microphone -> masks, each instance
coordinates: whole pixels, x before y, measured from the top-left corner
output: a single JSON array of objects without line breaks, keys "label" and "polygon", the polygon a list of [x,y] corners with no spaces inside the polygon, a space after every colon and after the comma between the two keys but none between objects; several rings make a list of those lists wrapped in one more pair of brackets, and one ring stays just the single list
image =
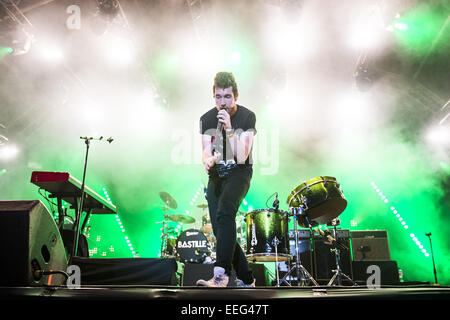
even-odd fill
[{"label": "microphone", "polygon": [[[101,136],[98,138],[89,137],[85,136],[87,137],[80,137],[80,139],[85,140],[96,140],[100,141],[103,140],[103,136]],[[107,139],[105,140],[110,143],[113,142],[114,139],[111,137],[110,137]]]},{"label": "microphone", "polygon": [[276,196],[274,201],[272,205],[277,211],[279,207],[278,193],[276,193]]},{"label": "microphone", "polygon": [[[224,123],[223,123],[219,121],[218,120],[217,131],[215,132],[220,133],[223,131]],[[228,108],[224,107],[221,107],[220,110],[225,110]]]},{"label": "microphone", "polygon": [[[215,135],[213,139],[213,143],[212,150],[213,155],[220,150],[222,150],[222,132],[224,127],[224,123],[220,122],[218,118],[218,122]],[[227,108],[225,107],[221,107],[220,110],[224,110]]]}]

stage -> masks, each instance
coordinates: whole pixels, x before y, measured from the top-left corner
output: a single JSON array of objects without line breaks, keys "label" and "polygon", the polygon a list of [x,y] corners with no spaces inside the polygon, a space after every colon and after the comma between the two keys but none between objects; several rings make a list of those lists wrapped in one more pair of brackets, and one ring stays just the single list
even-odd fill
[{"label": "stage", "polygon": [[[188,316],[207,317],[306,318],[391,318],[396,313],[433,316],[450,298],[450,89],[448,61],[450,30],[450,1],[400,1],[210,0],[134,1],[0,0],[0,199],[0,305],[20,319],[19,311],[46,317],[92,317],[95,310],[103,318],[116,310],[132,317],[182,319]],[[215,265],[228,269],[228,288],[195,287],[199,279],[212,279]],[[238,288],[235,280],[251,281],[246,259],[256,287]],[[143,307],[143,314],[126,305]],[[245,178],[234,186],[235,177]],[[59,304],[65,311],[54,312]]]},{"label": "stage", "polygon": [[[432,309],[434,313],[446,307],[445,301],[450,300],[450,287],[426,285],[413,285],[389,286],[372,289],[365,287],[336,287],[267,287],[245,288],[215,288],[156,286],[83,286],[77,289],[69,289],[65,287],[28,287],[0,288],[0,301],[5,307],[28,312],[38,307],[64,311],[73,310],[84,310],[87,306],[90,314],[94,313],[100,315],[116,310],[114,313],[128,315],[130,311],[142,310],[142,314],[156,313],[168,319],[203,318],[215,319],[236,318],[273,319],[282,317],[299,316],[303,317],[332,316],[342,317],[363,315],[384,316],[397,314],[414,315]],[[15,307],[26,305],[30,307],[25,309]]]},{"label": "stage", "polygon": [[450,300],[450,287],[424,284],[413,285],[383,286],[376,288],[369,288],[365,286],[343,286],[267,287],[243,288],[207,288],[191,286],[184,287],[172,286],[126,285],[81,286],[78,288],[70,289],[65,286],[37,287],[0,287],[0,300],[54,301],[64,301],[83,300],[88,301],[99,300],[172,301],[184,302],[193,301],[201,302],[206,301],[214,301],[226,303],[228,301],[247,303],[252,301],[282,302],[308,300],[348,300]]}]

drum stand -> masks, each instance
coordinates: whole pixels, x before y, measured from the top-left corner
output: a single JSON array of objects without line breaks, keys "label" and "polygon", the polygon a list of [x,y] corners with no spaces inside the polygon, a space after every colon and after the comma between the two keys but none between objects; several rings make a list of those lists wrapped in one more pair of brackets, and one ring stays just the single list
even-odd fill
[{"label": "drum stand", "polygon": [[[342,286],[342,277],[343,277],[350,281],[353,286],[357,285],[349,276],[342,272],[340,265],[340,251],[337,246],[337,242],[332,250],[330,251],[334,251],[336,259],[336,270],[332,270],[334,273],[333,277],[332,277],[327,285],[327,286],[331,286],[334,285],[336,280],[337,280],[337,284],[338,286]],[[334,237],[336,242],[338,241],[337,234],[337,227],[340,223],[339,219],[333,219],[332,223],[334,230]]]},{"label": "drum stand", "polygon": [[[295,251],[296,265],[291,268],[288,272],[283,278],[277,285],[278,287],[283,282],[290,286],[292,286],[285,280],[295,269],[297,273],[297,286],[304,286],[310,281],[316,286],[320,286],[317,282],[306,269],[301,263],[300,258],[299,252],[298,229],[297,225],[298,221],[298,215],[303,215],[303,208],[299,207],[291,208],[294,219],[295,246]],[[305,219],[308,221],[309,219],[304,215]]]},{"label": "drum stand", "polygon": [[161,258],[165,257],[168,255],[167,248],[167,242],[170,229],[169,227],[168,229],[168,214],[170,209],[169,208],[167,204],[167,202],[163,208],[164,214],[164,220],[160,222],[155,222],[158,223],[162,223],[163,225],[161,229],[160,228],[161,234],[161,252],[160,254]]},{"label": "drum stand", "polygon": [[272,240],[272,244],[275,248],[275,263],[276,273],[277,285],[278,287],[280,282],[279,279],[278,260],[278,256],[277,247],[280,242],[276,236],[275,235],[273,242]]}]

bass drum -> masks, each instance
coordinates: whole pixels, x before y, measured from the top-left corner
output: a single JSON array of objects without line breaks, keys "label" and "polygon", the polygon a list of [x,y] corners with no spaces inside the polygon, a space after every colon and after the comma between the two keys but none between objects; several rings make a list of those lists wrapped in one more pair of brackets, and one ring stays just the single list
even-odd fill
[{"label": "bass drum", "polygon": [[272,209],[258,209],[247,214],[245,218],[247,227],[247,239],[246,254],[247,260],[254,261],[270,262],[279,261],[285,261],[290,259],[288,243],[288,213],[283,211]]},{"label": "bass drum", "polygon": [[177,254],[179,258],[182,262],[197,263],[203,263],[203,262],[210,252],[209,243],[207,238],[200,230],[194,229],[188,229],[180,234],[177,240],[176,247]]}]

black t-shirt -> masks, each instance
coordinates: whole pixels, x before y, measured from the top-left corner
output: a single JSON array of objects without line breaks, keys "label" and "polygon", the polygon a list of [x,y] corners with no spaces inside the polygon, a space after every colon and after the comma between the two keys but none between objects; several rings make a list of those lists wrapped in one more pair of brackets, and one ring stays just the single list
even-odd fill
[{"label": "black t-shirt", "polygon": [[[237,110],[235,114],[231,117],[231,123],[232,127],[237,135],[239,135],[243,132],[248,131],[252,131],[255,135],[257,131],[255,125],[256,119],[255,113],[241,105],[237,105]],[[215,107],[208,111],[200,117],[200,133],[208,135],[215,136],[217,128],[218,122],[217,116],[218,112],[217,108]],[[225,137],[225,130],[223,130],[223,140],[228,142],[223,155],[225,159],[233,159],[231,148],[228,141]],[[246,160],[245,165],[252,165],[252,151],[253,147],[252,147]],[[230,152],[226,153],[226,150],[230,150]]]}]

